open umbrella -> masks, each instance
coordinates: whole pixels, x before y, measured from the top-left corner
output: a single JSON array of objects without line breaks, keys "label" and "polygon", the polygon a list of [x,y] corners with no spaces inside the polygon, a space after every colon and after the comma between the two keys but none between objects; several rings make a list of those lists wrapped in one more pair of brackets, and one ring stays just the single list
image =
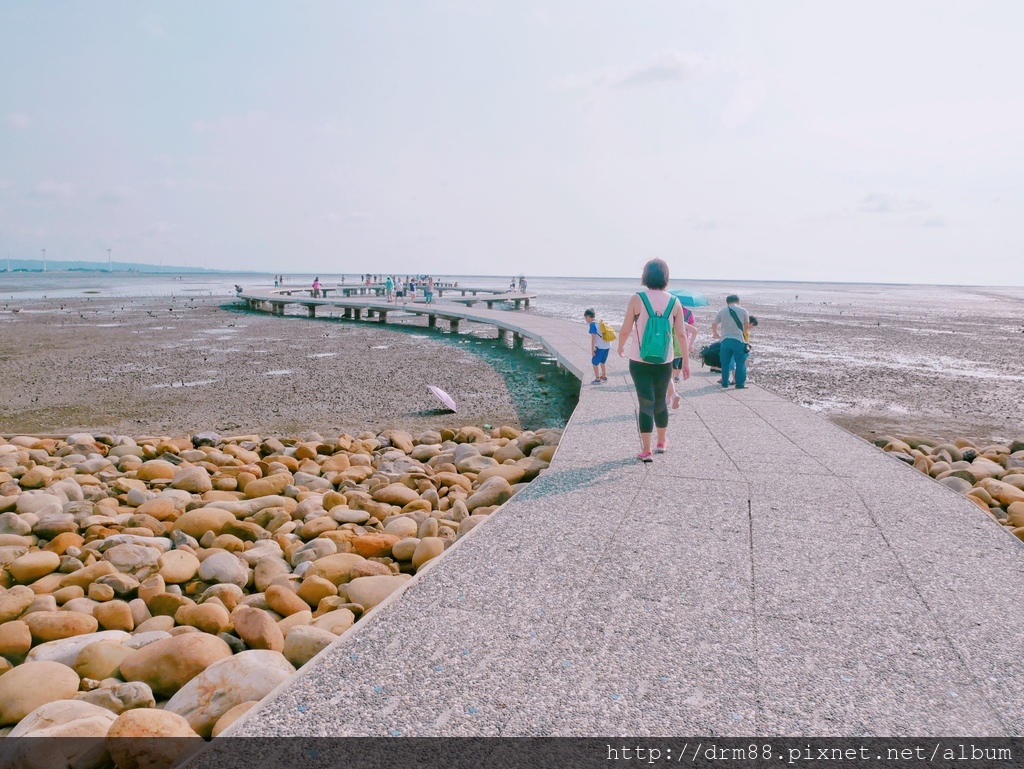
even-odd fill
[{"label": "open umbrella", "polygon": [[428,388],[441,402],[453,412],[457,412],[457,407],[455,402],[450,395],[441,389],[435,386],[428,386]]},{"label": "open umbrella", "polygon": [[681,289],[668,292],[678,298],[681,304],[688,307],[708,306],[709,302],[701,293],[694,291]]}]

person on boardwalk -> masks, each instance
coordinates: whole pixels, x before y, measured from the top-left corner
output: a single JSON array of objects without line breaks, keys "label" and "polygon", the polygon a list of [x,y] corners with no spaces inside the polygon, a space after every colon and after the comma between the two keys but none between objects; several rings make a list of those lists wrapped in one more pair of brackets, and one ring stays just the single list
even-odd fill
[{"label": "person on boardwalk", "polygon": [[[675,337],[673,335],[673,351],[674,357],[672,362],[673,376],[669,384],[668,395],[668,400],[673,410],[678,409],[680,405],[680,396],[675,386],[681,381],[683,362],[682,352]],[[683,317],[686,324],[684,330],[689,342],[689,349],[693,349],[698,334],[692,310],[682,305]]]},{"label": "person on boardwalk", "polygon": [[[749,350],[751,339],[751,331],[759,325],[759,321],[755,316],[751,315],[749,318],[749,327],[744,336],[744,340]],[[736,368],[736,361],[732,360],[730,367],[731,380],[734,385],[735,383],[735,375],[731,372],[734,372]],[[748,353],[747,361],[748,377],[749,379],[749,365],[750,361],[749,352]]]},{"label": "person on boardwalk", "polygon": [[428,277],[426,283],[424,295],[425,303],[428,304],[433,304],[434,282],[433,277]]},{"label": "person on boardwalk", "polygon": [[405,284],[400,277],[396,278],[395,287],[395,303],[398,304],[400,299],[402,304],[406,304],[405,289]]},{"label": "person on boardwalk", "polygon": [[730,369],[735,365],[735,384],[737,389],[744,389],[747,375],[746,364],[749,350],[746,340],[750,331],[749,312],[739,305],[739,296],[732,294],[726,298],[727,306],[719,311],[712,324],[712,334],[715,339],[721,339],[720,355],[722,376],[721,381],[722,388],[728,388],[730,383]]},{"label": "person on boardwalk", "polygon": [[321,291],[321,284],[317,275],[314,280],[312,287],[312,296],[315,298],[319,298]]},{"label": "person on boardwalk", "polygon": [[595,378],[591,383],[596,385],[607,381],[607,375],[606,364],[610,348],[610,341],[606,339],[602,327],[607,324],[597,322],[595,311],[589,307],[584,314],[584,318],[588,325],[591,341],[592,362]]},{"label": "person on boardwalk", "polygon": [[638,422],[642,446],[637,458],[646,463],[652,461],[651,443],[653,430],[657,428],[656,453],[664,453],[669,447],[666,433],[668,421],[667,391],[672,374],[673,347],[672,338],[677,340],[681,352],[683,379],[690,377],[689,356],[689,342],[684,331],[685,323],[681,307],[676,298],[666,291],[669,279],[669,268],[663,260],[655,259],[648,262],[643,269],[641,281],[646,290],[633,295],[630,299],[619,335],[618,354],[623,358],[627,338],[632,339],[629,368],[636,392],[639,406]]},{"label": "person on boardwalk", "polygon": [[385,286],[386,300],[389,304],[393,299],[394,286],[394,282],[390,274],[385,281]]}]

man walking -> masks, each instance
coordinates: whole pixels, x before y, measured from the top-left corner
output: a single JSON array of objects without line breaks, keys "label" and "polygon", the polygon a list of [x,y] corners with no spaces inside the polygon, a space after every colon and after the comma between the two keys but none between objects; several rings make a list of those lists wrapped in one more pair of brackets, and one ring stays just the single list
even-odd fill
[{"label": "man walking", "polygon": [[739,296],[730,294],[726,300],[728,305],[719,311],[712,324],[712,334],[714,339],[721,339],[720,353],[722,377],[721,384],[722,388],[728,388],[730,368],[735,364],[735,377],[736,389],[744,389],[747,375],[746,364],[748,353],[747,344],[745,340],[750,328],[749,313],[739,305]]}]

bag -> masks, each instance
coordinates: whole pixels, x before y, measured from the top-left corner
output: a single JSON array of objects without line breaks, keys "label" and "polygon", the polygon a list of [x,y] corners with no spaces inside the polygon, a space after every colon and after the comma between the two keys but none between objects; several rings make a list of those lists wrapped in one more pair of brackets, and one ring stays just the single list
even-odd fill
[{"label": "bag", "polygon": [[702,361],[702,365],[715,369],[721,369],[720,349],[721,345],[720,341],[716,341],[702,348],[699,353]]},{"label": "bag", "polygon": [[[746,333],[743,329],[743,325],[739,321],[739,316],[733,308],[729,306],[729,313],[732,317],[733,320],[739,328],[739,330],[745,337]],[[743,352],[751,352],[751,342],[743,342]]]},{"label": "bag", "polygon": [[645,293],[640,291],[639,295],[644,305],[648,315],[643,336],[641,340],[639,354],[643,362],[653,364],[662,364],[670,360],[672,355],[671,341],[672,331],[671,316],[675,301],[674,295],[670,297],[663,314],[655,314]]},{"label": "bag", "polygon": [[602,320],[598,322],[599,335],[601,336],[602,340],[610,342],[616,339],[617,335],[612,326],[603,320]]}]

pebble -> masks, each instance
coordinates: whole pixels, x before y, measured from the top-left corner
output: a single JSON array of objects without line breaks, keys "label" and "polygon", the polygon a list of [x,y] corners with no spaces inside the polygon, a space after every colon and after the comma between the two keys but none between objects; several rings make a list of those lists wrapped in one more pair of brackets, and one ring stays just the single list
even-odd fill
[{"label": "pebble", "polygon": [[[331,444],[312,434],[299,440],[211,434],[138,438],[78,434],[67,439],[0,438],[0,588],[0,723],[34,734],[61,734],[74,729],[98,736],[175,735],[194,738],[219,733],[407,581],[410,572],[440,556],[459,532],[478,524],[497,505],[546,467],[561,431],[466,428],[410,435],[399,430],[340,437]],[[975,470],[987,480],[1005,483],[1011,463],[980,446]],[[171,764],[175,755],[114,756],[117,765]],[[1000,486],[971,486],[999,504],[1015,495]],[[24,718],[44,704],[46,721]],[[1014,508],[1014,520],[1024,523],[1024,513]],[[969,451],[955,446],[962,464]],[[132,740],[115,740],[127,751]],[[154,705],[170,697],[164,710]]]}]

